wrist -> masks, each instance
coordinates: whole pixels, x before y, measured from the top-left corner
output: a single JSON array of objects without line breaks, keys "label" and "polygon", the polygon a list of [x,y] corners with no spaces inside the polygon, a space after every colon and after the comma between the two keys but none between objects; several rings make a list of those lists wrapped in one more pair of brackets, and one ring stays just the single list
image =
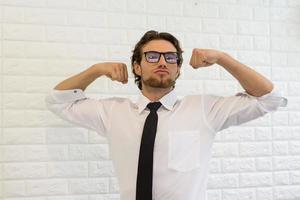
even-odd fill
[{"label": "wrist", "polygon": [[224,52],[220,52],[219,54],[219,58],[218,59],[217,64],[222,66],[226,65],[224,64],[227,63],[230,58],[231,60],[231,58],[228,54]]},{"label": "wrist", "polygon": [[105,64],[103,63],[97,63],[91,66],[92,74],[96,76],[96,78],[97,78],[103,75],[106,75],[105,70]]}]

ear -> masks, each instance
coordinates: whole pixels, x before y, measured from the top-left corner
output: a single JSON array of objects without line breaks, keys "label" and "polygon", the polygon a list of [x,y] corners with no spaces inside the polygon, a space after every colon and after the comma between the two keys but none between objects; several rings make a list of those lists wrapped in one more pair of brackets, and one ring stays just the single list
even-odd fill
[{"label": "ear", "polygon": [[134,65],[134,70],[137,75],[141,76],[141,67],[135,60]]}]

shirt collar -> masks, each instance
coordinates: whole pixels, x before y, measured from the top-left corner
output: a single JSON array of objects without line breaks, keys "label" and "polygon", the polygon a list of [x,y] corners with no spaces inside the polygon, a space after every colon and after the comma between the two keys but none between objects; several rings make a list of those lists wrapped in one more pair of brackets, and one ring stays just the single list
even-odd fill
[{"label": "shirt collar", "polygon": [[[177,100],[177,96],[175,90],[174,92],[174,89],[165,95],[160,99],[157,101],[160,101],[165,108],[169,110],[172,110]],[[151,102],[148,98],[143,95],[141,91],[140,92],[137,102],[138,110],[139,115],[145,108],[146,108],[147,104]]]}]

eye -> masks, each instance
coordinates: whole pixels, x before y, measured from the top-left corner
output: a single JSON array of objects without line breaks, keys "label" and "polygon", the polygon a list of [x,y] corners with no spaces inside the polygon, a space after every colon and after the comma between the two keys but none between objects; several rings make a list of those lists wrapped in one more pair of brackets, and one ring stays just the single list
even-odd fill
[{"label": "eye", "polygon": [[175,53],[167,53],[166,55],[165,53],[166,59],[167,60],[172,62],[176,62],[178,58],[177,54]]},{"label": "eye", "polygon": [[158,59],[160,54],[155,52],[148,52],[146,55],[147,59],[154,60]]}]

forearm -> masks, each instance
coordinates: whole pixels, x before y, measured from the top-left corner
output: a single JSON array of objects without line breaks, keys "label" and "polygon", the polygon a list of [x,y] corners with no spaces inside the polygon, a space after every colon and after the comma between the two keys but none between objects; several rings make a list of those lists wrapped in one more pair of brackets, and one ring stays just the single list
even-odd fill
[{"label": "forearm", "polygon": [[259,97],[272,91],[273,89],[273,83],[266,78],[262,75],[250,68],[236,60],[227,54],[225,53],[220,53],[222,54],[220,58],[217,63],[223,67],[238,80],[241,85],[246,91],[248,93],[251,95]]},{"label": "forearm", "polygon": [[97,68],[95,64],[84,71],[65,80],[56,85],[54,89],[59,90],[77,89],[81,89],[84,91],[88,85],[89,85],[95,80],[102,75],[103,75],[99,69],[100,68]]}]

